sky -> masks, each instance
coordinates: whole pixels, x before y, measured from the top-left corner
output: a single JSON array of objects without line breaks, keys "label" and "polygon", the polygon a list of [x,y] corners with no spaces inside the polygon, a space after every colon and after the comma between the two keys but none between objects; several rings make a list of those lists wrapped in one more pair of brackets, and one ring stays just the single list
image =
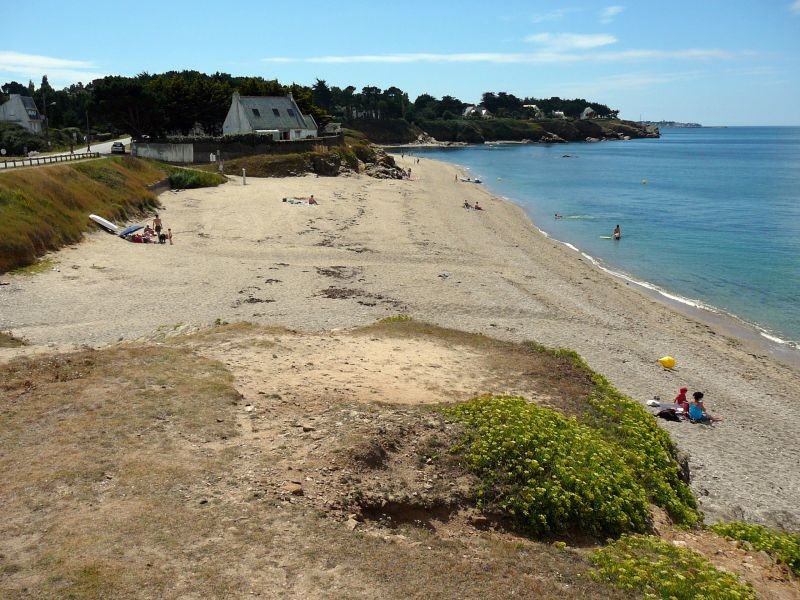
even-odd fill
[{"label": "sky", "polygon": [[19,3],[8,5],[0,22],[0,81],[40,82],[43,74],[56,89],[108,75],[132,75],[185,69],[257,76],[310,86],[319,78],[332,87],[397,86],[413,99],[423,93],[454,96],[465,102],[478,103],[482,93],[504,91],[520,97],[581,97],[617,108],[624,119],[693,121],[708,125],[800,125],[800,0],[583,0],[478,2],[471,0],[380,2],[307,0],[303,2],[144,0],[121,2],[110,0],[37,1],[35,11]]}]

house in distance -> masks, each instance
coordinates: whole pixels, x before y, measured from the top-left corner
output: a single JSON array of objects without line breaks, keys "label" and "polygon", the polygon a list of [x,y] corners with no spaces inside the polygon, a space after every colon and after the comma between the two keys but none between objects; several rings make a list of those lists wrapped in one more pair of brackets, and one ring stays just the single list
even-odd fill
[{"label": "house in distance", "polygon": [[11,94],[8,101],[0,105],[0,121],[10,122],[21,126],[33,133],[42,133],[43,116],[39,112],[33,98],[16,94]]},{"label": "house in distance", "polygon": [[312,116],[302,114],[291,94],[284,96],[240,96],[238,92],[234,92],[229,110],[223,124],[223,135],[253,134],[270,135],[275,140],[296,140],[318,136],[318,127]]}]

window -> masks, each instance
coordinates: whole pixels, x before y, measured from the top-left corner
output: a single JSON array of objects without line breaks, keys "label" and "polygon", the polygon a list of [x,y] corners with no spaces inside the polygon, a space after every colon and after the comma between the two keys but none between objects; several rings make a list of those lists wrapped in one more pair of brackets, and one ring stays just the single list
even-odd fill
[{"label": "window", "polygon": [[286,109],[289,116],[293,117],[295,116],[294,111],[292,108]]},{"label": "window", "polygon": [[279,110],[277,108],[273,108],[272,111],[275,117],[276,116],[280,116]]},{"label": "window", "polygon": [[253,107],[252,111],[255,117],[260,117],[260,113],[258,109],[254,108]]}]

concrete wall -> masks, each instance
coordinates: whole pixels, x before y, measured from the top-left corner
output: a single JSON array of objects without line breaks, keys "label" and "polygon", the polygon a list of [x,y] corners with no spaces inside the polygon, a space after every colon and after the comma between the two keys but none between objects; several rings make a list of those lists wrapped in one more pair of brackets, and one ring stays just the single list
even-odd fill
[{"label": "concrete wall", "polygon": [[311,151],[317,146],[336,147],[344,145],[344,137],[340,135],[321,138],[309,138],[292,141],[279,141],[271,142],[269,137],[265,135],[265,142],[261,144],[250,144],[243,142],[199,142],[178,144],[155,142],[131,142],[131,154],[135,156],[154,159],[169,163],[188,164],[199,164],[215,162],[217,150],[221,152],[224,160],[254,155],[299,153]]},{"label": "concrete wall", "polygon": [[[194,146],[190,143],[177,144],[163,143],[153,143],[133,142],[131,145],[131,154],[138,157],[154,159],[170,163],[175,163],[188,164],[194,162]],[[206,159],[198,162],[209,162],[207,156]]]}]

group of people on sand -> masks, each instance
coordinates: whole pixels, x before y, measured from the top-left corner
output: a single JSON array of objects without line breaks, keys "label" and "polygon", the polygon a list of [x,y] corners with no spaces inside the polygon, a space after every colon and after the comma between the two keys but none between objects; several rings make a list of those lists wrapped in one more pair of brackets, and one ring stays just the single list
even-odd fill
[{"label": "group of people on sand", "polygon": [[687,420],[693,423],[706,423],[711,424],[722,420],[721,417],[714,416],[708,413],[703,403],[704,393],[700,391],[695,391],[692,395],[691,401],[687,399],[688,388],[682,387],[671,405],[665,405],[655,401],[660,409],[657,416],[665,419],[674,421]]},{"label": "group of people on sand", "polygon": [[480,203],[476,200],[474,205],[472,205],[466,200],[465,200],[463,205],[464,209],[473,210],[477,210],[481,211],[484,209],[478,204]]},{"label": "group of people on sand", "polygon": [[168,243],[173,246],[173,238],[171,228],[167,228],[166,233],[163,230],[163,222],[157,213],[153,220],[153,225],[146,224],[141,234],[137,232],[130,235],[128,239],[134,243],[156,243],[163,244]]}]

